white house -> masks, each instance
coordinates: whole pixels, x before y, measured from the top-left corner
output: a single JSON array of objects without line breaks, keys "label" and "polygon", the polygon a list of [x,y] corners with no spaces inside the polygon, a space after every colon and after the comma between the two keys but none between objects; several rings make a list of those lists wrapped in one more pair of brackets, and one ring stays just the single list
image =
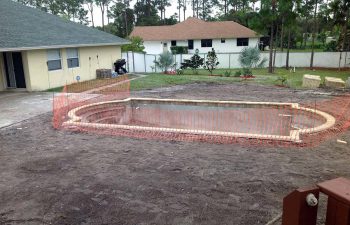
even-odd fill
[{"label": "white house", "polygon": [[197,48],[200,53],[207,53],[213,47],[217,53],[240,52],[245,46],[257,46],[259,42],[259,36],[256,32],[233,21],[220,21],[208,22],[195,18],[190,17],[186,20],[178,24],[165,26],[136,26],[130,35],[131,37],[138,36],[142,38],[144,42],[145,50],[147,54],[159,54],[166,50],[170,51],[170,46],[184,46],[188,47],[188,52],[193,54]]}]

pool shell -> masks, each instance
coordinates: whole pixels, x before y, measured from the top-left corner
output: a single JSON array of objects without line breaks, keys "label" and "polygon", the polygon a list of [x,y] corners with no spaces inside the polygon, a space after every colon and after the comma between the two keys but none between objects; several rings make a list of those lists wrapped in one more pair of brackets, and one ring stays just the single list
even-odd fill
[{"label": "pool shell", "polygon": [[[144,98],[127,98],[127,99],[112,101],[101,102],[84,105],[73,109],[68,112],[69,120],[62,125],[69,127],[73,126],[85,128],[102,129],[122,129],[140,131],[154,131],[159,132],[182,133],[186,134],[209,135],[244,138],[261,139],[287,141],[294,142],[302,142],[300,138],[301,134],[309,134],[324,131],[335,125],[335,118],[327,113],[315,109],[300,107],[298,103],[287,103],[265,102],[254,102],[232,101],[191,100],[185,99],[166,99]],[[250,133],[197,129],[190,129],[176,128],[162,127],[121,124],[115,124],[90,122],[83,118],[84,111],[91,109],[106,108],[110,107],[112,105],[119,105],[134,104],[132,103],[157,104],[197,106],[232,107],[242,106],[251,107],[258,110],[260,108],[266,107],[281,108],[288,108],[291,110],[299,110],[304,113],[308,113],[321,119],[323,122],[314,127],[309,127],[302,129],[298,128],[294,128],[289,131],[289,135],[285,135]]]}]

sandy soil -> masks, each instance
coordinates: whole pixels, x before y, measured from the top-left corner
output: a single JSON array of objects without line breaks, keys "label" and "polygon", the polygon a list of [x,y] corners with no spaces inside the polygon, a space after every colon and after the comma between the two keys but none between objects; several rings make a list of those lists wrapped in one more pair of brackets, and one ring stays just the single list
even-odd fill
[{"label": "sandy soil", "polygon": [[[321,181],[341,176],[350,177],[350,149],[348,145],[338,143],[333,139],[311,149],[299,149],[254,147],[235,145],[222,145],[194,142],[172,142],[97,135],[54,130],[51,126],[51,113],[30,119],[15,126],[0,130],[0,224],[73,224],[178,225],[196,224],[207,225],[217,224],[221,225],[230,224],[235,225],[264,224],[281,212],[282,198],[294,189],[303,186],[308,186]],[[291,98],[295,100],[328,98],[329,93],[294,91],[288,89],[251,85],[216,85],[195,84],[170,88],[139,92],[133,94],[138,96],[204,99],[230,99],[234,100],[287,101]],[[350,131],[339,137],[350,142]]]}]

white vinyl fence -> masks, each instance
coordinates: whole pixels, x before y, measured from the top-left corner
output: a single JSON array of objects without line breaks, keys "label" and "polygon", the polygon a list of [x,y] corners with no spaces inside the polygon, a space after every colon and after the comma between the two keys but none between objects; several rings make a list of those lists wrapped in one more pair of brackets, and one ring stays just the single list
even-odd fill
[{"label": "white vinyl fence", "polygon": [[[158,58],[159,55],[145,54],[141,53],[127,52],[123,52],[122,57],[127,61],[126,68],[129,72],[147,73],[150,72],[161,72],[159,68],[156,68],[154,61]],[[341,55],[340,67],[350,67],[350,52],[314,52],[314,67],[321,67],[338,68],[339,65],[340,53]],[[238,63],[239,52],[234,53],[217,53],[219,63],[218,68],[226,69],[235,68],[240,68],[239,61]],[[309,67],[310,65],[311,52],[291,52],[289,55],[289,65],[292,67]],[[279,52],[276,54],[275,63],[275,67],[284,67],[285,65],[287,52]],[[189,59],[193,54],[178,54],[173,56],[178,67],[175,68],[180,68],[181,64],[185,59]],[[262,53],[262,57],[269,59],[269,53],[267,52]],[[202,57],[206,57],[206,54],[198,54]],[[265,66],[268,67],[268,61]]]}]

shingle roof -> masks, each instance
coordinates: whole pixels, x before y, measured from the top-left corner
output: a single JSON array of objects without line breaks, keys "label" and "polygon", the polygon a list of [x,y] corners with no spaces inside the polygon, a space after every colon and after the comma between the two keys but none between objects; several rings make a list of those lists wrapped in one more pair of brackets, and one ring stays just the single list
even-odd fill
[{"label": "shingle roof", "polygon": [[25,6],[10,0],[0,0],[0,52],[4,51],[48,48],[76,46],[93,46],[126,44],[128,41],[113,35],[86,26],[62,19],[62,18],[43,12],[37,9]]},{"label": "shingle roof", "polygon": [[130,35],[131,36],[140,36],[145,41],[173,40],[203,39],[228,38],[240,38],[259,37],[257,33],[254,31],[233,21],[222,21],[208,22],[195,18],[191,17],[186,20],[180,23],[174,25],[164,26],[136,26]]}]

